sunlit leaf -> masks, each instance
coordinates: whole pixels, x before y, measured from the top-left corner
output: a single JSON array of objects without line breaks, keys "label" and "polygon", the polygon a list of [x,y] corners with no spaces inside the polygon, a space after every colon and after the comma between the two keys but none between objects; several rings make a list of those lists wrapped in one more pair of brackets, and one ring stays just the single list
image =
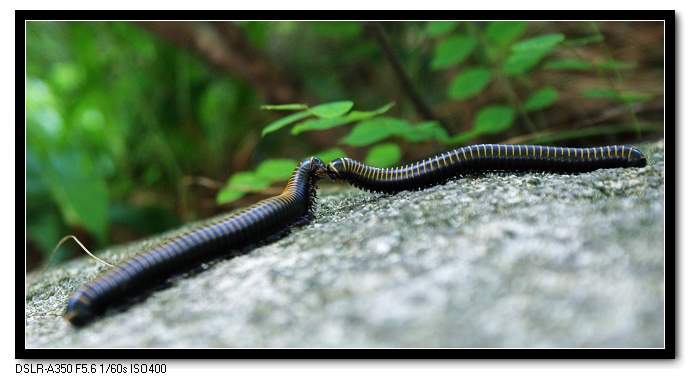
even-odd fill
[{"label": "sunlit leaf", "polygon": [[497,105],[493,106],[487,106],[482,108],[477,114],[475,118],[475,124],[474,129],[479,132],[483,133],[494,134],[507,130],[513,122],[515,118],[515,112],[510,106],[502,105]]},{"label": "sunlit leaf", "polygon": [[335,102],[327,103],[318,105],[310,108],[310,112],[314,115],[321,118],[331,118],[338,117],[343,115],[352,109],[354,103],[351,101],[337,101]]},{"label": "sunlit leaf", "polygon": [[290,133],[293,135],[297,135],[301,133],[306,131],[319,130],[324,130],[343,125],[353,122],[345,117],[336,117],[334,118],[329,118],[309,119],[305,121],[298,123],[292,128]]},{"label": "sunlit leaf", "polygon": [[401,154],[400,148],[394,143],[377,144],[371,148],[365,160],[365,163],[372,166],[381,167],[389,167],[395,165],[400,160]]},{"label": "sunlit leaf", "polygon": [[308,105],[304,104],[284,104],[280,105],[261,105],[260,109],[265,110],[303,110],[308,109]]},{"label": "sunlit leaf", "polygon": [[528,111],[532,111],[536,110],[543,109],[553,104],[558,98],[558,92],[554,88],[550,87],[545,87],[530,95],[527,99],[524,104],[524,108]]},{"label": "sunlit leaf", "polygon": [[452,66],[463,62],[473,51],[476,45],[476,41],[474,38],[467,36],[454,36],[443,41],[437,44],[433,58],[431,62],[431,68],[436,70]]},{"label": "sunlit leaf", "polygon": [[470,68],[464,71],[454,78],[449,87],[448,92],[449,96],[453,99],[460,100],[470,97],[482,91],[489,84],[492,75],[490,70],[487,68],[475,67],[477,68]]},{"label": "sunlit leaf", "polygon": [[310,116],[313,114],[309,111],[303,111],[285,117],[275,121],[263,128],[261,135],[264,136],[269,133],[276,131],[285,126],[302,119]]},{"label": "sunlit leaf", "polygon": [[359,120],[381,114],[385,113],[395,105],[395,102],[390,102],[372,111],[353,111],[346,116],[353,119]]},{"label": "sunlit leaf", "polygon": [[269,187],[271,183],[271,180],[261,176],[254,172],[245,171],[241,172],[238,172],[232,175],[228,182],[228,187],[234,189],[238,189],[248,191],[258,191]]},{"label": "sunlit leaf", "polygon": [[382,118],[379,118],[363,121],[357,124],[348,135],[341,139],[341,143],[353,146],[365,146],[382,140],[398,133],[402,130],[410,126],[410,124],[406,121],[401,119],[380,117]]},{"label": "sunlit leaf", "polygon": [[525,73],[537,64],[548,54],[557,48],[559,43],[565,39],[565,36],[561,34],[551,34],[536,37],[516,43],[511,46],[512,53],[502,65],[502,71],[509,75],[517,75]]},{"label": "sunlit leaf", "polygon": [[238,199],[245,195],[246,193],[259,191],[269,187],[272,181],[253,172],[236,172],[228,181],[228,185],[219,191],[216,198],[218,204],[228,203]]},{"label": "sunlit leaf", "polygon": [[437,121],[426,121],[408,128],[403,129],[398,133],[408,141],[413,142],[438,141],[445,144],[449,139],[447,132],[441,126]]},{"label": "sunlit leaf", "polygon": [[234,189],[227,187],[220,190],[216,196],[216,200],[217,204],[224,204],[232,202],[244,196],[248,192],[241,190]]},{"label": "sunlit leaf", "polygon": [[516,43],[511,46],[511,50],[516,53],[526,52],[531,51],[536,51],[551,50],[557,46],[557,45],[565,40],[565,35],[558,33],[543,35],[521,41]]},{"label": "sunlit leaf", "polygon": [[283,180],[289,178],[299,162],[289,159],[269,159],[262,162],[259,165],[256,170],[256,174],[271,181]]},{"label": "sunlit leaf", "polygon": [[337,117],[330,119],[311,119],[297,124],[291,129],[291,134],[296,135],[306,131],[315,130],[324,130],[343,125],[353,122],[368,119],[380,114],[384,113],[388,110],[396,103],[391,102],[373,111],[360,111],[354,110],[342,117]]},{"label": "sunlit leaf", "polygon": [[530,23],[523,21],[493,21],[488,23],[484,33],[486,38],[500,46],[504,47],[507,46],[521,35]]},{"label": "sunlit leaf", "polygon": [[504,73],[510,75],[515,75],[524,74],[538,64],[550,51],[548,50],[533,50],[535,51],[530,51],[512,54],[505,60],[501,68]]}]

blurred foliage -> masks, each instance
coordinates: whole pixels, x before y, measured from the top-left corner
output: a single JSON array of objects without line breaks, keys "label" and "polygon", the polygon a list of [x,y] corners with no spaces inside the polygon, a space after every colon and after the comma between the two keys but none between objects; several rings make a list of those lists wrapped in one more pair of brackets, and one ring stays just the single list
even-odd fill
[{"label": "blurred foliage", "polygon": [[[177,224],[188,215],[176,212],[187,200],[187,189],[180,184],[185,175],[219,176],[227,174],[227,161],[247,142],[247,124],[252,122],[259,100],[252,89],[238,81],[213,69],[192,54],[163,42],[147,31],[130,23],[70,22],[27,22],[26,114],[27,162],[27,239],[35,242],[44,252],[52,249],[61,235],[80,230],[96,238],[95,245],[102,246],[109,242],[108,231],[112,222],[132,228],[142,235],[159,232]],[[152,222],[142,223],[153,213],[159,215]]]},{"label": "blurred foliage", "polygon": [[[266,105],[261,109],[272,110],[300,110],[263,127],[262,136],[297,122],[290,132],[295,135],[308,131],[329,129],[357,122],[347,135],[339,140],[340,144],[359,147],[371,146],[364,162],[373,166],[388,167],[397,164],[401,158],[401,147],[395,143],[380,143],[384,140],[394,137],[413,143],[434,141],[445,145],[456,146],[481,136],[501,134],[513,126],[519,111],[526,120],[530,118],[529,113],[552,107],[559,98],[559,92],[551,86],[538,87],[531,82],[529,73],[551,53],[560,48],[593,44],[601,44],[604,40],[595,24],[591,23],[594,36],[567,41],[563,33],[551,33],[520,40],[529,22],[487,22],[482,29],[471,23],[441,21],[429,23],[428,36],[438,37],[434,42],[434,52],[428,67],[435,71],[449,69],[464,63],[472,56],[477,56],[476,64],[466,64],[449,82],[447,95],[450,100],[463,100],[477,96],[493,82],[503,82],[504,86],[517,87],[526,87],[524,99],[506,94],[504,104],[487,104],[480,107],[474,115],[473,128],[451,137],[437,121],[428,121],[415,125],[402,118],[378,117],[393,107],[392,102],[372,112],[350,111],[354,105],[352,101],[338,101],[310,107],[304,104]],[[562,59],[544,62],[544,69],[596,71],[601,74],[604,69],[616,70],[636,67],[636,63],[611,60],[594,62],[574,59]],[[233,201],[248,193],[263,191],[271,184],[267,181],[261,182],[254,179],[251,186],[244,183],[250,173],[242,172],[234,174],[218,197],[219,203]],[[614,100],[627,104],[652,100],[653,95],[619,90],[610,84],[609,88],[589,88],[581,91],[582,97]],[[641,133],[642,129],[633,114],[631,130]],[[611,132],[610,127],[587,132],[606,134]],[[286,180],[291,173],[286,170],[283,177],[275,176],[275,180]],[[543,141],[548,134],[540,134],[538,138]],[[549,135],[551,140],[557,139],[559,135]]]},{"label": "blurred foliage", "polygon": [[169,229],[185,221],[221,212],[218,202],[242,206],[257,200],[251,197],[240,203],[247,193],[275,194],[281,190],[272,186],[288,177],[300,159],[314,154],[326,162],[346,154],[376,166],[388,166],[467,143],[500,142],[595,144],[594,136],[612,144],[612,134],[638,138],[644,133],[662,131],[663,108],[653,105],[663,101],[663,23],[515,22],[386,22],[383,26],[417,90],[439,116],[438,120],[421,120],[375,43],[360,22],[237,22],[250,46],[289,73],[313,104],[265,104],[258,91],[240,78],[210,63],[207,56],[180,47],[135,24],[120,22],[26,22],[26,159],[27,247],[48,253],[64,234],[74,234],[90,239],[92,248]]}]

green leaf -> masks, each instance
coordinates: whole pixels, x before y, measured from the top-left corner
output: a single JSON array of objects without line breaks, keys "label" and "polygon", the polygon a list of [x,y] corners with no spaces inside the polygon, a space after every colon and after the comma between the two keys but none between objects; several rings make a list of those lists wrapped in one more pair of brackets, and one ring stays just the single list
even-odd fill
[{"label": "green leaf", "polygon": [[550,51],[554,49],[557,45],[565,40],[565,35],[558,33],[554,33],[556,34],[551,34],[539,36],[525,40],[516,43],[511,46],[511,50],[516,53],[519,53],[533,51],[542,51],[546,50]]},{"label": "green leaf", "polygon": [[49,168],[44,171],[52,194],[60,208],[63,218],[68,225],[74,226],[82,226],[97,236],[101,241],[105,241],[107,232],[107,220],[108,192],[105,180],[94,172],[92,165],[87,157],[80,154],[63,154],[53,158],[50,162]]},{"label": "green leaf", "polygon": [[451,98],[458,100],[467,98],[479,93],[487,86],[491,79],[492,75],[490,69],[478,67],[480,68],[470,68],[464,71],[454,78],[449,87],[448,93]]},{"label": "green leaf", "polygon": [[244,196],[247,192],[242,190],[232,189],[228,187],[225,187],[218,192],[216,199],[217,204],[223,204],[230,203]]},{"label": "green leaf", "polygon": [[234,189],[243,190],[249,192],[255,191],[259,191],[269,187],[272,181],[261,176],[254,172],[244,171],[242,172],[237,172],[229,179],[227,187]]},{"label": "green leaf", "polygon": [[366,118],[372,117],[386,112],[394,106],[396,102],[390,102],[372,111],[353,111],[346,116],[354,119],[359,120]]},{"label": "green leaf", "polygon": [[324,130],[343,125],[353,122],[368,119],[377,115],[384,113],[388,110],[396,103],[391,102],[373,111],[358,111],[354,110],[343,117],[338,117],[330,119],[311,119],[301,123],[296,124],[291,131],[291,134],[296,135],[305,131],[316,130]]},{"label": "green leaf", "polygon": [[257,192],[269,187],[272,181],[253,172],[248,172],[236,172],[228,181],[228,185],[219,191],[216,198],[218,204],[228,203],[238,199],[250,192]]},{"label": "green leaf", "polygon": [[569,59],[564,59],[560,60],[553,60],[544,62],[542,67],[545,69],[553,69],[576,70],[590,70],[594,67],[588,62],[583,60]]},{"label": "green leaf", "polygon": [[454,36],[443,41],[437,44],[433,58],[431,62],[431,68],[437,70],[452,66],[463,62],[473,51],[476,45],[476,39],[466,36]]},{"label": "green leaf", "polygon": [[381,167],[389,167],[395,165],[400,160],[401,152],[397,144],[393,143],[377,144],[371,148],[365,160],[365,163],[372,166]]},{"label": "green leaf", "polygon": [[346,154],[342,149],[338,148],[334,148],[319,152],[313,155],[321,159],[327,164],[332,161],[338,158],[344,157],[347,155]]},{"label": "green leaf", "polygon": [[413,142],[438,141],[442,143],[448,143],[449,137],[446,131],[441,127],[437,121],[426,121],[408,128],[403,129],[399,134],[408,141]]},{"label": "green leaf", "polygon": [[283,127],[301,119],[311,116],[313,114],[309,111],[302,111],[304,112],[299,112],[280,119],[273,122],[264,128],[261,133],[262,137],[269,133],[276,131]]},{"label": "green leaf", "polygon": [[519,21],[521,22],[505,21],[493,21],[488,23],[484,34],[487,39],[502,47],[506,47],[507,46],[522,34],[529,24],[529,22]]},{"label": "green leaf", "polygon": [[515,119],[515,112],[510,106],[504,105],[496,105],[494,106],[487,106],[481,109],[477,114],[475,118],[475,124],[474,128],[477,132],[491,134],[499,133],[508,129]]},{"label": "green leaf", "polygon": [[454,29],[459,23],[454,21],[435,21],[429,23],[428,32],[429,36],[433,37],[441,35]]},{"label": "green leaf", "polygon": [[533,111],[546,108],[554,103],[558,98],[558,92],[551,87],[545,87],[534,93],[525,101],[524,106],[525,110],[529,111]]},{"label": "green leaf", "polygon": [[404,129],[410,127],[410,125],[407,121],[400,119],[382,117],[364,121],[357,124],[349,134],[339,142],[353,146],[365,146],[382,140],[398,133]]},{"label": "green leaf", "polygon": [[314,115],[321,118],[331,118],[338,117],[343,115],[352,109],[354,103],[351,101],[338,101],[334,102],[322,104],[312,107],[309,111]]},{"label": "green leaf", "polygon": [[557,48],[559,43],[565,39],[564,35],[560,34],[551,34],[533,38],[516,43],[511,46],[512,53],[502,65],[502,71],[509,75],[517,75],[525,73],[532,68],[548,54]]},{"label": "green leaf", "polygon": [[303,122],[298,123],[292,128],[290,133],[293,135],[297,135],[301,133],[306,131],[319,130],[324,130],[343,125],[353,122],[345,117],[337,117],[335,118],[328,118],[310,119]]},{"label": "green leaf", "polygon": [[289,159],[269,159],[264,161],[257,167],[256,174],[261,177],[272,181],[283,180],[289,178],[297,165],[296,161]]},{"label": "green leaf", "polygon": [[514,53],[505,60],[501,68],[504,73],[510,75],[515,75],[524,74],[539,63],[550,51],[546,50],[536,50],[520,53]]},{"label": "green leaf", "polygon": [[265,110],[304,110],[309,108],[306,104],[283,104],[281,105],[261,105],[260,109]]}]

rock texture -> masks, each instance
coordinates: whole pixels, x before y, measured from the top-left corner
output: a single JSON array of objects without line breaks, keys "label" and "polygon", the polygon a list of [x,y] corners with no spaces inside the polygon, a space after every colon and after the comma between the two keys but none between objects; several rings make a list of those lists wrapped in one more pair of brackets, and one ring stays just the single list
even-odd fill
[{"label": "rock texture", "polygon": [[[321,186],[315,221],[272,244],[255,249],[248,254],[211,264],[206,270],[172,279],[168,288],[154,292],[142,301],[101,318],[81,330],[72,327],[60,317],[71,292],[105,268],[90,259],[79,260],[27,279],[25,347],[558,347],[664,347],[664,150],[662,141],[637,145],[648,156],[648,166],[641,169],[613,169],[578,175],[488,173],[477,177],[463,178],[419,192],[405,192],[391,196],[366,193],[346,186]],[[199,223],[143,241],[97,253],[113,263]]]}]

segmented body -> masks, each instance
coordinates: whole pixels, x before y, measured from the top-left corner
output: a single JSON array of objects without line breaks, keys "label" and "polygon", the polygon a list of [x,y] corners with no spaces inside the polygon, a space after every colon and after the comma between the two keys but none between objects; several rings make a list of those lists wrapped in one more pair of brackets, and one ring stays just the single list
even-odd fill
[{"label": "segmented body", "polygon": [[464,147],[406,166],[390,168],[378,168],[366,165],[349,158],[340,158],[330,162],[327,168],[329,176],[335,180],[346,180],[358,188],[374,192],[393,193],[405,190],[412,190],[424,188],[439,184],[467,173],[498,170],[517,171],[537,171],[571,173],[587,172],[602,168],[633,167],[643,167],[647,164],[645,156],[635,148],[627,146],[608,146],[592,148],[576,148],[524,145],[481,144]]},{"label": "segmented body", "polygon": [[315,197],[316,182],[325,175],[325,165],[320,159],[312,157],[301,162],[294,171],[285,189],[280,195],[267,199],[225,219],[206,225],[159,244],[151,249],[140,253],[124,261],[77,289],[68,302],[65,318],[76,326],[84,325],[111,305],[119,303],[153,285],[161,283],[171,276],[204,262],[230,253],[236,250],[286,230],[289,226],[304,222],[311,218],[311,212]]}]

